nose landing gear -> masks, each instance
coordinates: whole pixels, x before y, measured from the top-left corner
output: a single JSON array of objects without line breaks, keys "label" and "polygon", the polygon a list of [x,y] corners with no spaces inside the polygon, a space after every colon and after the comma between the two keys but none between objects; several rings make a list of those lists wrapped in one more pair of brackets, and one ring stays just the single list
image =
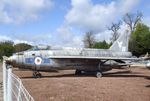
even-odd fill
[{"label": "nose landing gear", "polygon": [[103,64],[109,60],[104,60],[106,61],[100,61],[98,65],[98,70],[95,74],[95,75],[97,78],[101,78],[102,77],[102,73],[103,69],[102,70],[102,65],[105,65]]},{"label": "nose landing gear", "polygon": [[36,71],[34,72],[33,73],[33,77],[36,78],[41,78],[42,76],[42,74],[40,72]]},{"label": "nose landing gear", "polygon": [[82,71],[77,69],[76,68],[75,75],[81,75],[82,73]]}]

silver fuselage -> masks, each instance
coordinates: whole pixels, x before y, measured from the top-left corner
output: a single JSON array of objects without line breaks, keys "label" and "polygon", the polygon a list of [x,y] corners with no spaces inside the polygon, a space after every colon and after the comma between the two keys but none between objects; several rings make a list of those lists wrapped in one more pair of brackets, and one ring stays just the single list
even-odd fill
[{"label": "silver fuselage", "polygon": [[[46,71],[57,70],[76,69],[88,71],[94,71],[98,70],[98,67],[102,61],[111,60],[121,58],[131,58],[132,54],[129,52],[120,52],[104,49],[89,49],[83,48],[81,49],[59,49],[41,50],[37,50],[27,51],[16,53],[12,56],[9,59],[9,60],[14,67],[19,67],[19,68],[36,70],[41,71]],[[102,71],[106,71],[111,69],[113,65],[110,63],[111,64],[106,63],[108,64],[102,64],[100,68],[104,70]],[[41,63],[37,65],[35,59],[36,61],[36,57],[40,57],[42,61],[41,62]],[[99,58],[99,57],[103,57],[104,58]]]}]

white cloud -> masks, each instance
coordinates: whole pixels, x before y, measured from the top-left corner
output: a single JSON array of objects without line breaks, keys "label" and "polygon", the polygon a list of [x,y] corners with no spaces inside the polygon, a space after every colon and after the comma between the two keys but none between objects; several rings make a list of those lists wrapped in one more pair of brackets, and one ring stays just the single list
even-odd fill
[{"label": "white cloud", "polygon": [[57,46],[61,46],[72,47],[79,47],[83,46],[82,43],[82,36],[78,35],[75,33],[73,33],[72,28],[73,27],[65,26],[66,25],[62,26],[56,30],[58,31],[55,32],[55,34],[53,34],[53,37],[51,42]]},{"label": "white cloud", "polygon": [[0,36],[0,42],[7,41],[13,41],[15,43],[13,44],[24,43],[33,44],[33,42],[23,40],[17,39],[12,38],[7,36],[1,35]]},{"label": "white cloud", "polygon": [[111,31],[107,30],[104,31],[96,34],[96,41],[101,41],[106,40],[104,41],[110,42],[111,35]]},{"label": "white cloud", "polygon": [[18,35],[14,35],[14,39],[17,39],[29,41],[36,43],[39,43],[41,41],[45,42],[45,41],[50,39],[51,37],[51,35],[49,34],[22,34]]},{"label": "white cloud", "polygon": [[148,16],[146,17],[143,18],[143,23],[150,27],[150,16]]},{"label": "white cloud", "polygon": [[49,44],[51,39],[52,39],[51,35],[49,34],[36,34],[38,35],[30,34],[32,35],[24,34],[19,34],[21,35],[17,35],[9,36],[9,37],[4,35],[0,35],[0,42],[3,41],[13,41],[15,44],[20,43],[28,43],[34,45],[45,44]]},{"label": "white cloud", "polygon": [[[23,35],[18,35],[13,38],[13,41],[15,41],[15,43],[25,42],[34,44],[47,44],[53,46],[57,46],[78,47],[82,47],[83,45],[82,41],[83,37],[82,34],[76,33],[73,29],[74,27],[77,28],[81,29],[81,33],[87,31],[93,31],[98,33],[96,36],[97,40],[101,40],[100,41],[104,40],[109,41],[111,35],[110,31],[106,30],[106,27],[110,25],[113,22],[119,17],[127,12],[129,12],[132,8],[138,4],[139,0],[121,0],[113,1],[109,3],[105,4],[95,4],[90,0],[72,0],[72,7],[68,12],[65,17],[65,24],[64,24],[60,27],[53,33],[41,34],[33,34],[31,38],[29,35],[21,34]],[[0,23],[20,23],[29,20],[37,19],[38,17],[38,13],[43,10],[48,8],[48,7],[52,5],[52,4],[51,0],[3,0],[0,4]],[[3,35],[3,39],[8,39],[6,38]],[[0,41],[2,38],[0,35]]]},{"label": "white cloud", "polygon": [[72,0],[71,4],[72,6],[71,10],[65,15],[66,21],[69,25],[77,27],[85,31],[94,31],[98,32],[103,31],[105,30],[107,26],[116,20],[118,16],[122,15],[128,12],[133,8],[139,3],[139,0],[123,0],[113,1],[108,4],[93,4],[91,0]]},{"label": "white cloud", "polygon": [[36,34],[23,34],[15,35],[8,37],[9,36],[0,35],[0,41],[4,41],[9,40],[14,42],[15,44],[20,43],[28,43],[34,45],[38,45],[40,44],[45,45],[49,45],[53,47],[57,46],[58,47],[82,47],[82,36],[74,34],[73,32],[72,34],[72,28],[67,26],[61,26],[61,27],[57,29],[54,33]]},{"label": "white cloud", "polygon": [[53,4],[51,0],[1,0],[0,3],[0,23],[14,23],[16,24],[24,22],[30,20],[34,20],[38,18],[38,13],[41,12],[41,11],[49,8],[52,7]]},{"label": "white cloud", "polygon": [[14,40],[11,40],[15,42],[13,43],[18,43],[22,42],[29,43],[33,45],[37,45],[41,44],[45,45],[43,44],[48,45],[46,44],[50,45],[51,41],[53,38],[51,33],[43,33],[39,34],[25,34],[13,35],[12,38]]},{"label": "white cloud", "polygon": [[116,10],[120,12],[122,14],[124,14],[128,12],[131,12],[133,8],[137,6],[140,2],[142,0],[120,0],[120,3],[119,1],[116,8],[118,8]]},{"label": "white cloud", "polygon": [[[70,42],[70,38],[74,37],[73,36],[73,33],[71,31],[72,28],[68,26],[60,26],[62,27],[58,28],[55,35],[59,37],[55,38],[58,39],[60,39],[63,43],[67,43]],[[56,35],[56,34],[57,34],[58,35]]]},{"label": "white cloud", "polygon": [[[67,25],[72,27],[79,28],[82,32],[89,31],[93,31],[97,33],[96,35],[96,39],[97,41],[101,41],[105,40],[110,43],[111,31],[108,31],[107,28],[111,23],[119,19],[117,18],[122,16],[126,13],[129,12],[138,4],[140,0],[121,0],[113,1],[107,4],[93,4],[92,0],[71,0],[71,3],[72,7],[68,12],[65,17],[66,23]],[[72,40],[67,42],[73,45],[77,46],[82,43],[82,45],[80,45],[80,47],[83,46],[82,40],[84,38],[80,36],[73,37],[71,30],[68,30],[70,31],[65,33],[62,29],[61,32],[64,32],[64,37],[66,34],[65,40],[68,40],[72,38],[70,37],[74,38]],[[123,33],[125,29],[123,28],[126,28],[124,24],[121,26],[121,30],[119,30],[119,33]],[[69,36],[69,38],[66,37]],[[64,44],[66,44],[65,41]]]},{"label": "white cloud", "polygon": [[0,41],[3,41],[10,40],[12,39],[6,36],[0,36]]},{"label": "white cloud", "polygon": [[23,43],[24,43],[28,44],[33,45],[33,42],[32,42],[21,40],[15,39],[17,40],[13,40],[14,44]]},{"label": "white cloud", "polygon": [[[96,40],[99,41],[103,41],[104,40],[108,42],[109,43],[112,41],[110,40],[112,36],[112,32],[110,30],[106,30],[97,34],[96,35]],[[124,23],[120,26],[120,30],[119,28],[118,33],[120,35],[126,32],[127,29],[129,29],[127,25]]]},{"label": "white cloud", "polygon": [[[73,45],[72,43],[72,46],[77,47],[82,47],[83,45],[83,41],[81,40],[83,40],[82,36],[75,36],[72,41]],[[70,46],[71,46],[71,45],[70,44]]]}]

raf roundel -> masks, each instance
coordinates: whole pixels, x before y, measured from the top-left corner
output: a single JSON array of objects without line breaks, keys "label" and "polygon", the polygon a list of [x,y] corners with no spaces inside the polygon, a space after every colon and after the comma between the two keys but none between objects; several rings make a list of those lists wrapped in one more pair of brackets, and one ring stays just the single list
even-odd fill
[{"label": "raf roundel", "polygon": [[41,65],[42,63],[42,58],[40,57],[36,57],[34,61],[36,65]]}]

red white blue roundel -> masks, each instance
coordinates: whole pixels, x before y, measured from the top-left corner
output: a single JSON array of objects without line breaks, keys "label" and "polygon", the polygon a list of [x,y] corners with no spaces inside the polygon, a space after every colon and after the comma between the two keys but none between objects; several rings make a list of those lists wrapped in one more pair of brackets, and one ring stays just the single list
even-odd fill
[{"label": "red white blue roundel", "polygon": [[34,61],[36,65],[41,65],[42,63],[42,58],[40,57],[36,57]]}]

